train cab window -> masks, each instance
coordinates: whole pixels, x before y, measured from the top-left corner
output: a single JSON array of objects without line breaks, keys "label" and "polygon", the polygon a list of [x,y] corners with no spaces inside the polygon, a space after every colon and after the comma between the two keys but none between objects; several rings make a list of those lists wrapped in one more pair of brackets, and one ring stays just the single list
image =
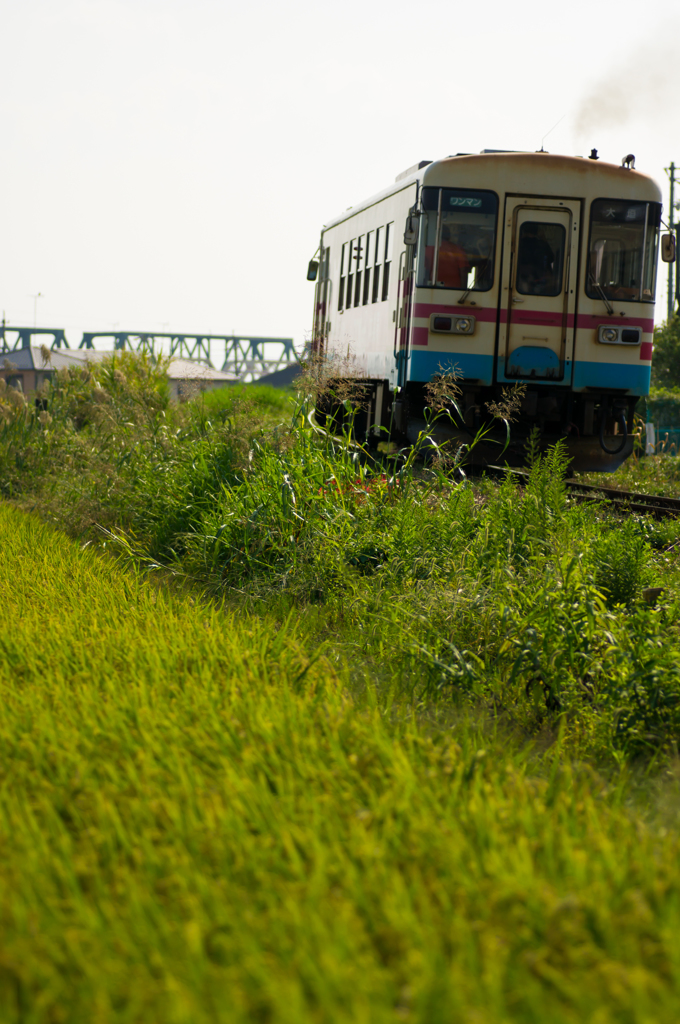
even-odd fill
[{"label": "train cab window", "polygon": [[422,221],[419,236],[417,283],[419,287],[438,287],[477,291],[486,291],[492,287],[498,200],[495,193],[462,189],[424,188],[422,194]]},{"label": "train cab window", "polygon": [[589,254],[586,278],[586,293],[593,298],[624,301],[653,302],[655,294],[658,239],[662,204],[654,202],[638,202],[599,199],[592,202],[590,228]]},{"label": "train cab window", "polygon": [[562,224],[530,221],[526,221],[520,225],[517,256],[516,290],[522,294],[557,296],[562,290],[562,285],[566,237],[566,231]]}]

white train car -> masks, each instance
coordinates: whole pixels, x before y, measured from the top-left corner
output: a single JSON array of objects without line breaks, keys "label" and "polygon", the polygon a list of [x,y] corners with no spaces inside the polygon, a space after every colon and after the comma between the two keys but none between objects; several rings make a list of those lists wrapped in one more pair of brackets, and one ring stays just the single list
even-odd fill
[{"label": "white train car", "polygon": [[[564,437],[576,469],[615,469],[632,450],[633,411],[638,398],[649,391],[662,194],[653,180],[635,170],[632,156],[619,166],[598,161],[595,150],[588,159],[539,153],[486,152],[421,163],[396,178],[395,184],[329,222],[322,230],[313,337],[316,352],[353,357],[360,372],[373,383],[373,404],[365,425],[369,439],[390,423],[401,438],[411,439],[422,424],[423,385],[443,369],[456,369],[461,389],[461,436],[469,435],[491,417],[486,408],[510,385],[521,381],[526,387],[520,422],[514,431],[513,452],[519,460],[527,433],[537,424],[545,445]],[[664,236],[664,258],[674,258],[674,239]]]}]

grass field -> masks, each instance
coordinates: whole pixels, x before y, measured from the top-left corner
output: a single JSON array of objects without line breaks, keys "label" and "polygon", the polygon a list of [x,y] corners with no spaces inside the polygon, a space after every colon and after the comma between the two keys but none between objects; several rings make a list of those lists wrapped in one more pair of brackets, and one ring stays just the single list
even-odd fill
[{"label": "grass field", "polygon": [[680,790],[673,770],[633,800],[630,784],[607,785],[592,769],[561,763],[558,752],[539,754],[470,715],[433,716],[402,701],[349,691],[350,675],[321,649],[310,659],[292,621],[280,628],[159,589],[6,505],[0,509],[0,585],[5,612],[0,707],[0,831],[0,1020],[16,1022],[395,1022],[671,1022],[680,1014],[677,941],[680,918],[676,816]]},{"label": "grass field", "polygon": [[[356,448],[313,431],[287,396],[251,388],[172,409],[157,369],[127,357],[89,370],[60,373],[40,412],[0,391],[0,489],[0,581],[6,618],[0,663],[0,1022],[300,1022],[641,1023],[678,1020],[680,737],[680,588],[676,525],[635,517],[616,521],[604,507],[571,506],[562,482],[563,454],[534,460],[528,487],[457,482],[441,467],[366,460]],[[646,460],[670,478],[675,467]]]}]

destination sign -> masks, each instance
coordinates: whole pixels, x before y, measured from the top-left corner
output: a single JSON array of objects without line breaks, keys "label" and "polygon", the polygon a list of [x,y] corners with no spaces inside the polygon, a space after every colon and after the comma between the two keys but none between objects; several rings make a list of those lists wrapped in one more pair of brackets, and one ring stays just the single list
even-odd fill
[{"label": "destination sign", "polygon": [[453,207],[481,208],[482,204],[482,199],[480,198],[457,196],[449,196],[449,205]]},{"label": "destination sign", "polygon": [[496,216],[498,200],[494,192],[483,190],[453,189],[430,187],[424,187],[422,191],[422,211],[440,211],[452,214],[456,211],[456,215],[460,214],[464,220],[474,215],[473,219],[487,215]]}]

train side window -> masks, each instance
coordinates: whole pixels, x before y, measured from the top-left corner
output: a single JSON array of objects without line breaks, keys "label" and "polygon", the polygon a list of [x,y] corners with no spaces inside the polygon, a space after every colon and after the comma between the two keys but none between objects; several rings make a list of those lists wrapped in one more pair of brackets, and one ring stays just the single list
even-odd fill
[{"label": "train side window", "polygon": [[566,239],[566,230],[562,224],[526,221],[520,225],[517,260],[516,287],[518,293],[547,296],[557,296],[562,290],[562,284]]},{"label": "train side window", "polygon": [[384,302],[388,298],[390,282],[390,268],[392,260],[392,256],[394,232],[394,223],[392,222],[385,226],[385,256],[383,273],[382,294],[382,299]]},{"label": "train side window", "polygon": [[346,285],[346,294],[345,309],[349,309],[352,305],[353,287],[354,275],[353,273],[355,260],[354,258],[356,239],[352,239],[348,245],[348,269]]},{"label": "train side window", "polygon": [[373,276],[372,303],[376,303],[379,298],[381,255],[381,247],[383,243],[384,227],[376,229],[375,248],[375,262]]},{"label": "train side window", "polygon": [[343,243],[341,250],[341,255],[340,276],[338,302],[338,311],[342,311],[345,289],[345,275],[347,268],[347,243]]},{"label": "train side window", "polygon": [[356,308],[360,303],[361,295],[362,267],[362,260],[364,249],[364,236],[360,236],[357,240],[354,256],[355,280],[354,305]]},{"label": "train side window", "polygon": [[357,306],[362,299],[362,268],[364,265],[364,237],[361,233],[356,242],[356,250],[354,254],[354,273],[355,277],[354,288],[354,305]]},{"label": "train side window", "polygon": [[372,248],[375,233],[373,231],[366,233],[365,265],[364,274],[363,294],[362,303],[364,305],[368,304],[370,291],[371,269],[373,258]]}]

